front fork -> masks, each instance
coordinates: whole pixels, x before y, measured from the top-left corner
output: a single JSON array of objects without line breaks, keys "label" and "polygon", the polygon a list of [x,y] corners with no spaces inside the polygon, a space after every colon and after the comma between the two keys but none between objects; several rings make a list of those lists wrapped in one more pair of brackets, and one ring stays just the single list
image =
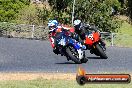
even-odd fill
[{"label": "front fork", "polygon": [[78,55],[78,57],[81,61],[81,59],[85,58],[85,51],[83,50],[86,50],[86,46],[80,43],[77,43],[78,47],[77,49]]},{"label": "front fork", "polygon": [[106,44],[102,41],[100,39],[99,44],[102,48],[105,52],[106,50]]},{"label": "front fork", "polygon": [[84,51],[82,49],[78,49],[77,52],[78,52],[78,56],[80,60],[84,58]]},{"label": "front fork", "polygon": [[97,43],[100,45],[100,48],[101,46],[103,50],[106,51],[106,46],[105,42],[101,39],[100,40],[94,44],[93,43],[93,48],[96,48],[95,45]]},{"label": "front fork", "polygon": [[[93,53],[97,55],[98,57],[98,53],[96,51],[96,43],[92,45],[90,51],[91,54],[93,54]],[[101,45],[103,44],[99,41],[100,42],[97,42],[103,50],[105,53],[106,49],[105,45]]]}]

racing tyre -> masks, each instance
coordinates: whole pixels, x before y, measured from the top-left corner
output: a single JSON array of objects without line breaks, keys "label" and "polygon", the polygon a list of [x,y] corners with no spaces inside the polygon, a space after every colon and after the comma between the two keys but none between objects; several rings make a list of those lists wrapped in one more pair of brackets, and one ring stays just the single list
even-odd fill
[{"label": "racing tyre", "polygon": [[74,48],[72,47],[68,47],[67,49],[66,47],[66,52],[68,56],[69,56],[71,60],[75,62],[77,64],[81,64],[81,60],[80,62],[79,57],[78,59],[76,55],[75,57],[76,53],[75,55],[76,52]]},{"label": "racing tyre", "polygon": [[100,46],[101,45],[97,44],[95,46],[97,50],[97,51],[99,54],[101,58],[106,59],[108,58],[104,51]]},{"label": "racing tyre", "polygon": [[85,58],[84,58],[82,60],[81,58],[81,63],[85,63],[89,60]]}]

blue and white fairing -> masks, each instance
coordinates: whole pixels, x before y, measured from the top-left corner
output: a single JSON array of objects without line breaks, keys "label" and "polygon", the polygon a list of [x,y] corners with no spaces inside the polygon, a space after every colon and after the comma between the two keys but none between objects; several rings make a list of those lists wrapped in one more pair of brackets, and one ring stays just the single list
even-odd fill
[{"label": "blue and white fairing", "polygon": [[64,38],[63,35],[58,44],[62,45],[63,46],[67,45],[66,44],[66,38]]},{"label": "blue and white fairing", "polygon": [[62,46],[65,46],[72,45],[74,49],[78,52],[78,57],[80,60],[83,59],[84,55],[83,48],[84,50],[85,46],[81,44],[81,43],[70,37],[64,34],[66,33],[62,32],[59,36],[61,37],[59,38],[58,42],[59,40],[58,44]]},{"label": "blue and white fairing", "polygon": [[83,52],[84,54],[83,50],[84,46],[79,42],[74,39],[70,39],[69,43],[73,45],[73,46],[77,51],[79,55],[79,57],[77,58],[82,59],[84,57],[83,54],[84,56]]}]

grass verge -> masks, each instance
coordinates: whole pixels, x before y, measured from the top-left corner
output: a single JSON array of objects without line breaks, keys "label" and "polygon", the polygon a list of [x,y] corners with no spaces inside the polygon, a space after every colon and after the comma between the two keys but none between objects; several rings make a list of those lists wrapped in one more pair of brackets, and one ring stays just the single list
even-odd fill
[{"label": "grass verge", "polygon": [[[113,40],[114,46],[125,47],[132,47],[132,24],[131,26],[128,22],[124,21],[122,24],[122,25],[118,30],[117,28],[118,32],[117,34],[114,34],[114,39]],[[107,46],[110,46],[111,45],[111,41],[106,40],[108,41],[106,41]]]},{"label": "grass verge", "polygon": [[81,87],[86,88],[132,88],[132,83],[128,84],[86,84],[82,86],[81,86],[78,84],[77,84],[76,80],[48,80],[42,79],[39,79],[35,80],[31,80],[25,81],[27,80],[23,81],[25,80],[21,81],[12,81],[14,80],[10,81],[0,81],[0,88],[83,88]]},{"label": "grass verge", "polygon": [[119,32],[115,37],[115,38],[114,42],[116,46],[128,47],[132,47],[132,25],[128,24],[130,23],[125,22],[124,21],[122,25],[119,29],[118,28]]},{"label": "grass verge", "polygon": [[82,86],[78,84],[77,85],[76,78],[76,73],[54,73],[56,74],[50,73],[0,73],[0,88],[83,88],[81,87],[86,88],[132,88],[132,83],[126,84],[86,84]]}]

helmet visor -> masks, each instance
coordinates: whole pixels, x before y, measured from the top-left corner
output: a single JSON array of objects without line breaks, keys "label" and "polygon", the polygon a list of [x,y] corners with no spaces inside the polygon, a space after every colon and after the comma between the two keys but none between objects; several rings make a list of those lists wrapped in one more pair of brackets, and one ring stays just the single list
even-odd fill
[{"label": "helmet visor", "polygon": [[54,31],[56,29],[55,25],[53,26],[49,26],[49,30],[52,31]]},{"label": "helmet visor", "polygon": [[81,25],[82,24],[77,24],[79,25],[74,26],[76,30],[79,30]]}]

